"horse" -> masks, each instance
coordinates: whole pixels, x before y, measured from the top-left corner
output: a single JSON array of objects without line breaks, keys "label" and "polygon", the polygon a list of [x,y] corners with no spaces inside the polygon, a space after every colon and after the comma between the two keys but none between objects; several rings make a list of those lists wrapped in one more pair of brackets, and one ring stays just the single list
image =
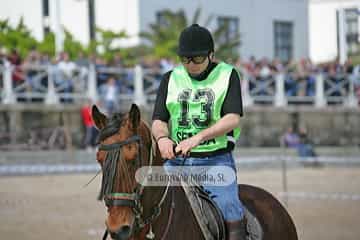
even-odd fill
[{"label": "horse", "polygon": [[[95,104],[92,108],[92,114],[95,125],[100,131],[98,140],[99,146],[96,154],[96,158],[102,169],[102,180],[99,200],[104,200],[107,210],[107,216],[105,221],[106,229],[102,239],[106,239],[108,235],[117,240],[123,240],[127,239],[138,240],[142,239],[177,240],[205,239],[187,198],[181,186],[143,186],[136,181],[135,176],[137,170],[144,166],[163,166],[164,161],[161,157],[159,149],[146,122],[141,118],[139,109],[136,104],[132,104],[129,112],[125,114],[116,113],[109,117],[99,111]],[[298,240],[295,226],[289,214],[279,201],[268,192],[258,187],[249,185],[239,184],[239,196],[245,208],[245,213],[247,220],[248,239],[255,240]]]}]

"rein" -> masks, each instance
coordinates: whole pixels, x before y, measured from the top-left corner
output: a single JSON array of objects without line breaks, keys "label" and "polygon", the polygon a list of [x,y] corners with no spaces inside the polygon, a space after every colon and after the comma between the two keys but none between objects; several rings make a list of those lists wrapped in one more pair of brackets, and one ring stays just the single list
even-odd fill
[{"label": "rein", "polygon": [[[161,214],[161,207],[166,198],[170,183],[169,181],[158,204],[153,207],[152,212],[148,217],[144,218],[143,213],[143,207],[141,200],[142,195],[145,184],[138,183],[133,193],[113,192],[113,181],[116,174],[118,163],[120,159],[121,148],[126,145],[133,143],[138,143],[139,145],[136,163],[138,167],[143,166],[141,151],[143,144],[142,140],[139,135],[135,135],[123,141],[111,144],[103,144],[99,146],[99,150],[106,151],[107,155],[102,169],[103,175],[100,193],[99,194],[98,200],[104,200],[107,207],[114,206],[127,206],[131,208],[135,215],[135,232],[139,232],[149,224],[149,233],[145,236],[149,239],[154,239],[155,235],[152,231],[152,222]],[[168,224],[161,239],[163,239],[167,234],[175,206],[173,194],[172,195],[171,206]],[[151,143],[149,154],[149,166],[148,175],[152,173],[153,159],[154,157]],[[106,229],[103,236],[103,240],[107,238],[109,231]]]}]

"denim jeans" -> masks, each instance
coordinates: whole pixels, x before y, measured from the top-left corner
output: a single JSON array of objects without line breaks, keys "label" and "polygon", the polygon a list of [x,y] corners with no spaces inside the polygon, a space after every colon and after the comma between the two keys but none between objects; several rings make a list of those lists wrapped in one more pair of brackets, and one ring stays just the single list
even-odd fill
[{"label": "denim jeans", "polygon": [[[237,182],[235,177],[235,181],[230,184],[225,186],[203,185],[204,189],[208,192],[210,196],[216,203],[222,212],[223,216],[226,221],[234,221],[242,219],[244,215],[243,205],[239,199]],[[172,166],[181,166],[183,163],[185,167],[192,166],[224,166],[232,168],[235,172],[236,177],[236,170],[234,160],[231,153],[225,153],[217,156],[200,158],[194,158],[190,157],[185,159],[183,158],[177,158],[166,161],[164,165],[165,169]]]}]

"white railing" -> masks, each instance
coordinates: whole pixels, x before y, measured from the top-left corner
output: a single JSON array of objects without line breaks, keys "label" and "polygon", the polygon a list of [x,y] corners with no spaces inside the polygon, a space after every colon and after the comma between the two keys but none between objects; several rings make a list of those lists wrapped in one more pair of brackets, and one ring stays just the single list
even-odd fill
[{"label": "white railing", "polygon": [[[1,104],[14,104],[20,101],[24,102],[31,101],[35,99],[42,101],[46,104],[58,104],[70,102],[78,102],[86,99],[90,99],[94,102],[98,101],[100,97],[100,86],[104,83],[109,76],[113,76],[121,86],[117,101],[120,103],[129,102],[135,102],[140,105],[145,106],[154,102],[161,77],[159,71],[155,69],[145,69],[138,65],[132,68],[97,67],[91,64],[88,68],[82,67],[78,67],[72,72],[71,76],[66,76],[54,65],[28,66],[21,69],[24,77],[21,82],[14,82],[13,77],[14,67],[8,64],[0,66],[0,99]],[[244,105],[249,106],[260,104],[268,104],[277,107],[284,107],[290,104],[308,104],[318,107],[324,107],[330,104],[340,104],[347,107],[358,107],[358,101],[355,91],[355,85],[350,76],[345,75],[335,78],[320,73],[313,75],[312,90],[310,95],[305,95],[289,94],[287,89],[288,79],[288,73],[281,73],[263,78],[257,78],[245,74],[242,83],[242,92]]]}]

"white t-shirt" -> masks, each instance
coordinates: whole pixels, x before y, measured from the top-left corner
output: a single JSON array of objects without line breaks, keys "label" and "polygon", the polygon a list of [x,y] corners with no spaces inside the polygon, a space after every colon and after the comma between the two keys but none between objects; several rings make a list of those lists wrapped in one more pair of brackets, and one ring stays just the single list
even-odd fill
[{"label": "white t-shirt", "polygon": [[108,86],[107,91],[105,96],[105,100],[108,101],[115,101],[116,97],[115,95],[116,93],[116,87],[114,86]]}]

